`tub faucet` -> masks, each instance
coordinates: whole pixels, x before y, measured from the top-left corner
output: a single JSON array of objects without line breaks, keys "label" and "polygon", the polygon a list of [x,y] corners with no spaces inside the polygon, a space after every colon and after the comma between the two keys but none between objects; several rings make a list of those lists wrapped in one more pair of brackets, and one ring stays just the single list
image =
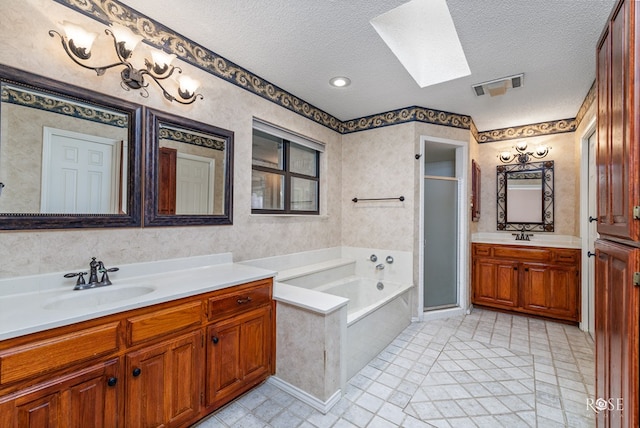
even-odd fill
[{"label": "tub faucet", "polygon": [[375,269],[379,271],[379,270],[383,270],[385,267],[382,263],[375,265]]}]

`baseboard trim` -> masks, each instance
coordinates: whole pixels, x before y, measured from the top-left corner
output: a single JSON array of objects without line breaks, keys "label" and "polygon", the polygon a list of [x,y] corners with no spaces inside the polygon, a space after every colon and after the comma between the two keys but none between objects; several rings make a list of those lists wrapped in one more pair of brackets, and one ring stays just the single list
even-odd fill
[{"label": "baseboard trim", "polygon": [[268,378],[267,382],[290,394],[296,398],[324,414],[328,413],[331,408],[339,401],[342,395],[342,391],[339,389],[326,401],[322,401],[316,397],[299,388],[288,383],[274,376]]}]

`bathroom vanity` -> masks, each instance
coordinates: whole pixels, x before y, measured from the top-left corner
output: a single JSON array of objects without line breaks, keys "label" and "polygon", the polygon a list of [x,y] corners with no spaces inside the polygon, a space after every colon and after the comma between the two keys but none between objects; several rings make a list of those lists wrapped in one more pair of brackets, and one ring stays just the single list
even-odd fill
[{"label": "bathroom vanity", "polygon": [[482,243],[472,243],[472,303],[476,305],[522,313],[576,323],[580,322],[580,250],[572,248],[544,247],[540,246]]},{"label": "bathroom vanity", "polygon": [[[81,308],[51,309],[40,315],[37,308],[23,308],[24,317],[69,324],[0,340],[0,427],[79,427],[154,426],[177,427],[188,426],[265,380],[275,369],[275,306],[272,298],[273,274],[265,270],[242,267],[229,263],[218,266],[202,267],[140,278],[155,289],[147,295],[123,300],[129,305],[98,304],[95,312],[102,315],[94,318]],[[47,301],[34,295],[35,307]],[[76,296],[100,290],[75,291]],[[56,314],[67,321],[51,321]],[[90,318],[79,323],[73,320],[82,317]],[[0,298],[21,300],[23,296]],[[120,310],[132,306],[136,309]]]}]

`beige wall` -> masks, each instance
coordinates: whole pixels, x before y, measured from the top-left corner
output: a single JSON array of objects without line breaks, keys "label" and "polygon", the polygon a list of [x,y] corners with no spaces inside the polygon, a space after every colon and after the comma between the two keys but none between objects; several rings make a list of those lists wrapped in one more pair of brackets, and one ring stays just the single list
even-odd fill
[{"label": "beige wall", "polygon": [[[405,124],[359,132],[343,136],[343,163],[342,168],[343,184],[342,193],[343,209],[342,232],[343,244],[349,246],[379,248],[403,251],[413,251],[414,225],[414,207],[417,200],[414,196],[415,181],[414,170],[416,166],[414,142],[414,123]],[[352,202],[352,198],[377,198],[398,197],[402,195],[406,199],[402,202],[398,201]]]},{"label": "beige wall", "polygon": [[[86,265],[92,256],[97,256],[109,266],[116,266],[120,264],[231,251],[235,260],[240,260],[341,245],[341,220],[342,157],[339,134],[189,65],[178,62],[185,72],[201,81],[204,99],[188,106],[170,104],[151,83],[148,98],[143,98],[136,92],[126,92],[120,86],[119,71],[110,69],[100,78],[93,72],[74,65],[63,51],[58,39],[49,37],[48,29],[57,29],[58,21],[69,20],[101,32],[98,22],[49,0],[28,0],[17,2],[5,2],[0,19],[0,63],[118,97],[154,108],[234,131],[235,141],[233,225],[226,226],[46,231],[0,231],[0,277],[5,277],[71,270]],[[319,217],[289,217],[251,216],[250,211],[251,175],[251,130],[253,115],[325,143],[321,203],[324,215]]]}]

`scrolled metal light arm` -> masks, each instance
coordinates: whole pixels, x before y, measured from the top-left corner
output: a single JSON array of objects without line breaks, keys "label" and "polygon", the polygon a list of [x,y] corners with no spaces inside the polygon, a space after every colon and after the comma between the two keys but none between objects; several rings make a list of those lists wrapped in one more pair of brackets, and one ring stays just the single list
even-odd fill
[{"label": "scrolled metal light arm", "polygon": [[118,41],[114,33],[109,29],[105,29],[105,33],[113,39],[114,49],[119,62],[101,66],[93,66],[83,62],[90,59],[91,51],[85,47],[77,46],[72,39],[67,38],[55,30],[50,30],[48,34],[52,37],[58,36],[65,52],[78,66],[95,71],[98,76],[104,75],[107,70],[114,67],[122,66],[121,75],[121,87],[126,90],[140,90],[140,95],[147,99],[149,95],[147,88],[149,84],[146,77],[155,82],[162,92],[163,96],[168,100],[177,102],[181,104],[190,104],[205,97],[199,94],[178,88],[178,96],[172,95],[164,86],[161,81],[171,77],[175,72],[182,73],[181,68],[168,64],[157,64],[145,58],[145,68],[136,69],[129,60],[132,55],[132,50],[127,49],[125,42]]}]

